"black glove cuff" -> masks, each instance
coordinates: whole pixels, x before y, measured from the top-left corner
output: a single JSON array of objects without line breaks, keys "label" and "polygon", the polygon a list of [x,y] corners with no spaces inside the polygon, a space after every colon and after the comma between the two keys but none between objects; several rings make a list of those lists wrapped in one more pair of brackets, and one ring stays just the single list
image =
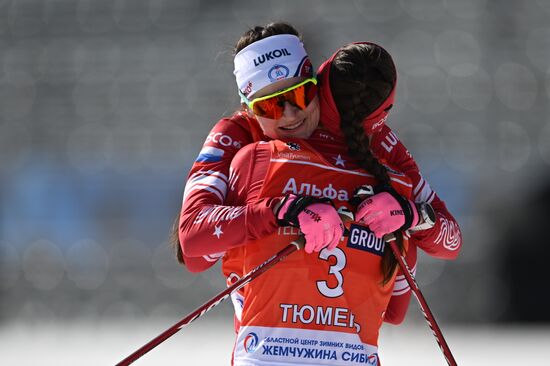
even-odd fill
[{"label": "black glove cuff", "polygon": [[397,230],[402,231],[407,230],[411,227],[413,220],[414,216],[413,209],[410,204],[409,200],[397,193],[394,188],[389,185],[385,184],[380,186],[375,187],[374,190],[375,194],[383,192],[386,192],[392,195],[397,201],[401,207],[403,211],[405,218],[405,223]]},{"label": "black glove cuff", "polygon": [[[356,209],[359,205],[365,198],[366,197],[364,197],[367,191],[366,186],[360,186],[356,188],[355,189],[351,197],[348,201],[349,204]],[[369,196],[373,194],[372,193],[367,195]]]},{"label": "black glove cuff", "polygon": [[278,226],[288,226],[299,227],[298,215],[308,206],[315,203],[329,203],[335,206],[330,199],[326,198],[319,198],[311,196],[297,196],[290,204],[287,210],[284,214],[282,219],[278,219],[280,210],[285,204],[290,197],[289,195],[286,195],[279,208],[276,213],[277,220]]}]

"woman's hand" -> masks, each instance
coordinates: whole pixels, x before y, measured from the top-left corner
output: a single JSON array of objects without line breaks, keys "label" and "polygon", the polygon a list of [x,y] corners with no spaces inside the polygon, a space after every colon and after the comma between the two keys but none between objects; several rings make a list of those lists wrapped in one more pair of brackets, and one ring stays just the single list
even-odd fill
[{"label": "woman's hand", "polygon": [[373,231],[376,237],[381,238],[385,235],[397,231],[403,231],[416,226],[419,222],[419,215],[416,205],[411,201],[401,196],[391,188],[385,188],[384,190],[365,199],[358,205],[356,215],[356,220],[365,224]]},{"label": "woman's hand", "polygon": [[323,199],[310,196],[298,196],[291,194],[284,198],[276,212],[276,216],[280,226],[290,226],[299,227],[306,239],[305,250],[308,254],[314,252],[318,252],[324,248],[331,250],[335,248],[341,239],[344,232],[344,226],[336,210],[329,199]]}]

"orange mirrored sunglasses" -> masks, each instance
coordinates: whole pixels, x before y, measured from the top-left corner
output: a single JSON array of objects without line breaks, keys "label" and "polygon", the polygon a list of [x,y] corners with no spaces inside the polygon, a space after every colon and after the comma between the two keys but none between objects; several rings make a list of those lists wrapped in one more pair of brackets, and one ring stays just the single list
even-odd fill
[{"label": "orange mirrored sunglasses", "polygon": [[298,108],[304,110],[314,98],[317,92],[317,82],[316,78],[309,78],[299,83],[266,96],[265,96],[249,100],[239,91],[242,101],[252,110],[255,115],[276,120],[281,118],[284,111],[285,103],[287,102]]}]

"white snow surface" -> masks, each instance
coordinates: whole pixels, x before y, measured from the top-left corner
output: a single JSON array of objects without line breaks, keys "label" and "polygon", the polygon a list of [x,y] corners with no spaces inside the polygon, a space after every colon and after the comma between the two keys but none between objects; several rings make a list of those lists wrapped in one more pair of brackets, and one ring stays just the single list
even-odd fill
[{"label": "white snow surface", "polygon": [[[0,326],[1,365],[113,365],[160,333],[179,319],[163,321],[145,322],[140,324],[114,321],[110,322],[55,324],[29,324],[13,323]],[[441,325],[448,343],[459,365],[463,366],[470,365],[550,365],[550,326],[516,326],[452,325]],[[233,342],[232,320],[227,319],[199,319],[138,360],[134,365],[229,365]],[[406,322],[400,327],[384,325],[380,339],[380,357],[384,366],[411,365],[447,365],[427,324]]]}]

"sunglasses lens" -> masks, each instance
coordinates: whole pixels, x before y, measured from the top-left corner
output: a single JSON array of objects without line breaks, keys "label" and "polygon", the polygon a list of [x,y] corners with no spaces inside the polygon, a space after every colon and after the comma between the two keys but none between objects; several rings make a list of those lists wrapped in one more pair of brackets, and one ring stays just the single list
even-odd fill
[{"label": "sunglasses lens", "polygon": [[257,101],[253,103],[253,112],[258,116],[273,119],[278,119],[282,117],[284,110],[285,103],[288,102],[300,109],[304,110],[314,98],[317,92],[317,86],[312,82],[307,82],[305,84],[288,91],[282,94],[274,96],[273,97]]},{"label": "sunglasses lens", "polygon": [[306,109],[310,102],[313,100],[317,93],[317,85],[312,82],[309,82],[295,89],[293,96],[292,95],[293,100],[288,99],[293,104],[303,110]]},{"label": "sunglasses lens", "polygon": [[282,115],[283,109],[284,108],[278,105],[277,97],[272,98],[256,102],[253,106],[253,111],[257,116],[264,117],[272,119],[279,119]]},{"label": "sunglasses lens", "polygon": [[293,90],[292,91],[292,95],[289,91],[288,99],[287,100],[297,107],[303,110],[307,107],[305,91],[305,85],[303,85]]}]

